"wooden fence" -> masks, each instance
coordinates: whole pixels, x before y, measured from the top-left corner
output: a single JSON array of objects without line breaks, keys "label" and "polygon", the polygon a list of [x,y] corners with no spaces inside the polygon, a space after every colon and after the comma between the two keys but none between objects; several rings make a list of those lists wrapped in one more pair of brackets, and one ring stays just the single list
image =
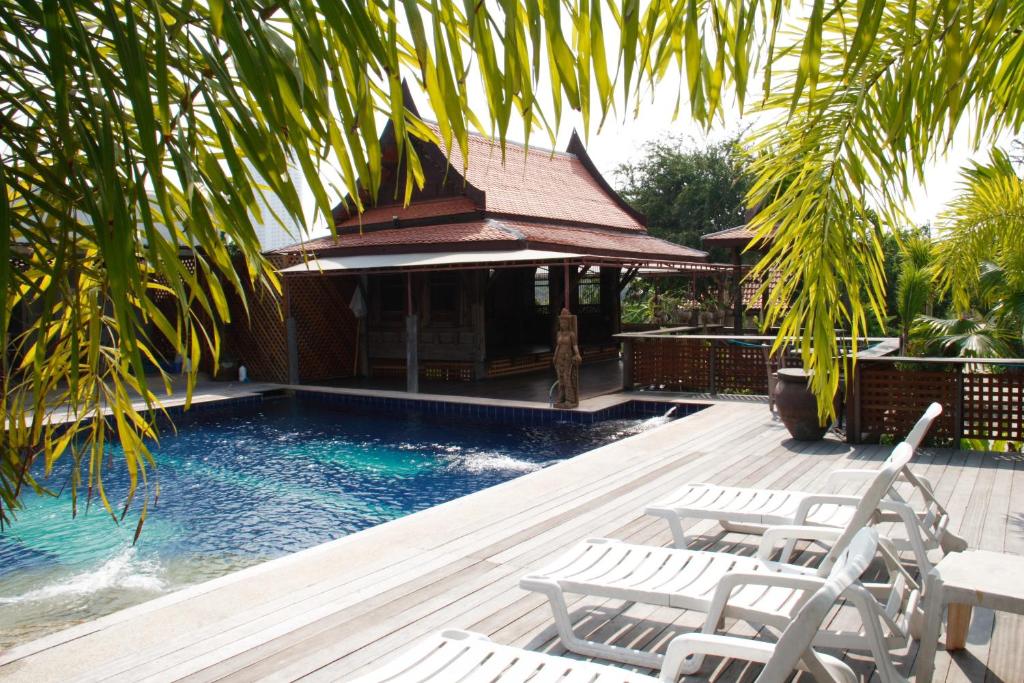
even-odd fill
[{"label": "wooden fence", "polygon": [[[893,340],[869,339],[868,343],[882,342],[859,354],[852,380],[844,382],[843,423],[850,443],[869,443],[905,435],[928,405],[937,400],[945,409],[929,433],[930,442],[959,446],[964,439],[1024,442],[1024,359],[976,359],[916,358],[885,355],[894,352]],[[624,389],[638,388],[700,393],[767,394],[769,373],[779,369],[780,358],[767,356],[774,336],[676,335],[674,328],[653,331],[616,335],[623,343]],[[783,366],[800,367],[800,360],[795,353],[786,353],[781,360]]]},{"label": "wooden fence", "polygon": [[962,439],[1024,441],[1024,359],[969,359],[888,357],[859,359],[847,403],[847,437],[853,443],[878,442],[883,436],[897,438],[906,434],[926,407],[935,400],[943,405],[944,411],[931,430],[930,438],[933,442],[960,445]]},{"label": "wooden fence", "polygon": [[688,335],[674,335],[671,328],[650,332],[632,333],[616,335],[623,343],[624,374],[623,383],[625,389],[647,388],[700,393],[767,394],[769,373],[779,369],[779,356],[769,357],[768,351],[775,337],[766,336]]}]

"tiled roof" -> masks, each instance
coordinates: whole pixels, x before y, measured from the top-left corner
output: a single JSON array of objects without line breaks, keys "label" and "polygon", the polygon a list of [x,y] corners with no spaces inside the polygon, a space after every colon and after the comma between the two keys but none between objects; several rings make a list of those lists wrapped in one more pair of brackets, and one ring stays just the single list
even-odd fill
[{"label": "tiled roof", "polygon": [[[762,301],[758,294],[758,290],[763,280],[762,278],[752,279],[744,278],[742,285],[742,294],[744,307],[750,309],[760,309]],[[780,272],[777,270],[773,270],[769,273],[768,277],[772,289],[776,286],[780,278]]]},{"label": "tiled roof", "polygon": [[502,221],[502,224],[522,233],[534,248],[545,248],[561,246],[588,253],[605,254],[628,253],[635,256],[649,256],[653,258],[665,258],[673,260],[706,260],[707,256],[705,252],[693,249],[653,237],[645,233],[631,233],[562,226],[545,223],[532,223],[516,221]]},{"label": "tiled roof", "polygon": [[709,247],[720,246],[744,246],[757,237],[756,231],[749,228],[745,224],[731,228],[706,234],[701,237],[702,243]]},{"label": "tiled roof", "polygon": [[400,222],[422,221],[430,218],[449,217],[468,214],[481,210],[468,196],[446,198],[415,201],[404,207],[400,204],[372,207],[365,210],[361,216],[353,215],[337,223],[338,228],[353,228],[391,224],[396,217]]},{"label": "tiled roof", "polygon": [[425,251],[478,250],[486,248],[519,249],[532,248],[607,256],[646,257],[657,259],[701,261],[706,259],[706,253],[657,239],[646,234],[563,226],[552,223],[539,223],[485,219],[465,222],[405,228],[395,228],[323,238],[277,250],[275,254],[288,255],[305,251],[322,256],[331,255],[375,253],[409,253]]},{"label": "tiled roof", "polygon": [[[504,165],[500,144],[480,135],[471,133],[468,142],[469,165],[464,174],[468,182],[486,193],[486,208],[489,213],[520,216],[559,221],[567,221],[643,232],[644,227],[640,220],[619,204],[620,200],[606,191],[577,155],[564,152],[554,152],[534,147],[528,149],[521,144],[506,142]],[[449,153],[450,164],[459,172],[463,173],[463,156],[457,144]]]},{"label": "tiled roof", "polygon": [[[279,249],[273,253],[284,254],[299,253],[303,251],[324,254],[340,252],[349,253],[389,250],[393,252],[404,251],[393,247],[457,244],[471,242],[514,241],[514,236],[489,219],[464,222],[370,231],[362,233],[349,233],[336,236],[329,236]],[[422,251],[421,247],[414,251]]]}]

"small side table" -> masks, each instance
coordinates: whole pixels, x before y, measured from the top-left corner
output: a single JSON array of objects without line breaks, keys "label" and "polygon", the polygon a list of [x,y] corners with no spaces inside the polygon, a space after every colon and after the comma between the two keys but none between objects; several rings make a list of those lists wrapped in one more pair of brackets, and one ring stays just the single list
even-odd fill
[{"label": "small side table", "polygon": [[925,624],[919,647],[916,681],[920,683],[930,683],[934,670],[934,661],[944,608],[948,604],[946,650],[962,649],[965,645],[973,606],[985,607],[993,610],[1024,614],[1024,556],[977,550],[947,554],[929,573],[926,580],[924,606]]}]

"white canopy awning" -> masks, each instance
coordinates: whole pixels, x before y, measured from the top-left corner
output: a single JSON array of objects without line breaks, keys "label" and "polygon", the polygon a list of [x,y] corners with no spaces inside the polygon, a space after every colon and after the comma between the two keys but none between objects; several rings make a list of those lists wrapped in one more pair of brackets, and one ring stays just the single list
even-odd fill
[{"label": "white canopy awning", "polygon": [[332,256],[312,258],[307,262],[285,268],[281,272],[286,274],[303,273],[316,273],[324,271],[356,271],[390,269],[406,269],[479,265],[484,266],[508,263],[523,263],[556,262],[584,258],[582,254],[527,249],[498,251],[418,253],[404,254],[381,254],[346,256]]}]

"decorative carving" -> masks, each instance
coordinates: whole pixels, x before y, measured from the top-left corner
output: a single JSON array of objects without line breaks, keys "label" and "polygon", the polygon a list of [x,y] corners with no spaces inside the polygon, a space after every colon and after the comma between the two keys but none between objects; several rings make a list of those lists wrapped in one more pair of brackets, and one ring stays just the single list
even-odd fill
[{"label": "decorative carving", "polygon": [[582,360],[578,345],[577,324],[577,317],[569,313],[567,309],[563,308],[558,318],[558,327],[553,361],[558,382],[558,392],[555,407],[565,409],[572,409],[578,407],[579,401],[579,367]]}]

